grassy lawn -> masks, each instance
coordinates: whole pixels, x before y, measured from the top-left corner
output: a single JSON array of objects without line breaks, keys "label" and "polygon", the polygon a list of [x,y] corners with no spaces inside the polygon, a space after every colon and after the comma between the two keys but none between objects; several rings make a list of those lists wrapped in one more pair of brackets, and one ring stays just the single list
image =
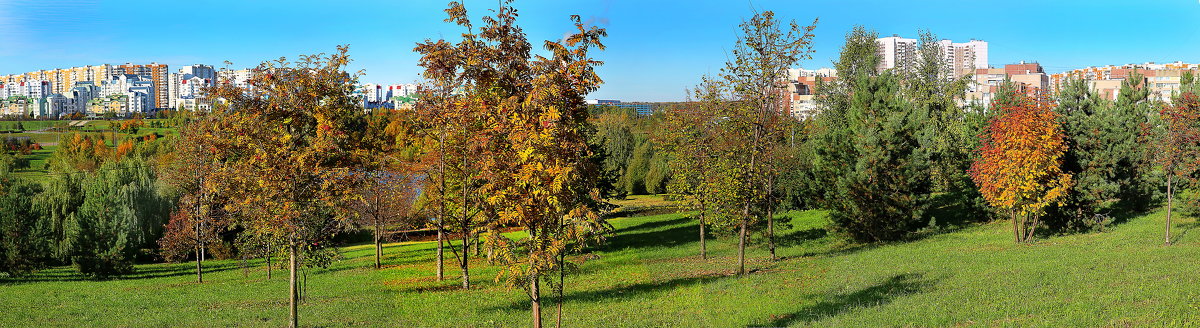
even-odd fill
[{"label": "grassy lawn", "polygon": [[[779,261],[773,263],[760,243],[749,250],[751,275],[741,278],[732,275],[736,262],[736,241],[725,236],[709,242],[709,260],[698,258],[695,221],[673,214],[614,219],[615,235],[569,278],[565,294],[564,327],[901,326],[1186,326],[1200,323],[1200,263],[1200,232],[1194,219],[1181,220],[1174,229],[1179,236],[1176,246],[1161,246],[1162,212],[1134,218],[1106,232],[1046,238],[1033,245],[1014,245],[1006,221],[981,225],[912,242],[875,246],[848,245],[827,231],[828,222],[822,211],[790,212],[780,236]],[[0,281],[0,296],[6,310],[0,312],[0,326],[55,325],[84,326],[286,326],[286,271],[278,270],[270,280],[259,262],[246,273],[233,261],[209,261],[205,284],[194,283],[193,263],[138,265],[138,275],[111,281],[83,281],[68,268],[51,268],[23,280]],[[343,247],[344,259],[326,270],[313,270],[308,279],[308,302],[301,306],[301,323],[307,326],[386,326],[401,327],[528,326],[528,302],[521,290],[493,282],[497,269],[478,259],[471,262],[474,290],[457,290],[457,265],[447,262],[447,281],[433,280],[433,242],[387,244],[384,270],[374,270],[370,245]],[[553,325],[554,297],[546,294],[546,322]]]}]

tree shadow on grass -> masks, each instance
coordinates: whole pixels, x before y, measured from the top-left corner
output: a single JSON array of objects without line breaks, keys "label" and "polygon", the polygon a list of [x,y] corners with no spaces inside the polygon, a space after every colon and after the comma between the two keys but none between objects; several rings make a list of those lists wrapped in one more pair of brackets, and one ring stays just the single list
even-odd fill
[{"label": "tree shadow on grass", "polygon": [[783,234],[777,236],[775,241],[778,246],[785,247],[800,245],[810,241],[818,240],[825,237],[829,234],[827,229],[823,228],[814,228],[806,230],[796,231]]},{"label": "tree shadow on grass", "polygon": [[668,220],[661,220],[651,221],[635,225],[614,230],[613,233],[617,234],[634,231],[643,230],[648,230],[662,227],[682,224],[690,222],[696,219],[689,216],[682,217]]},{"label": "tree shadow on grass", "polygon": [[926,291],[937,282],[924,279],[922,273],[895,275],[879,284],[846,294],[832,295],[814,305],[808,306],[792,313],[779,316],[772,316],[767,326],[785,327],[800,323],[810,323],[825,317],[833,316],[860,308],[885,305],[898,298]]},{"label": "tree shadow on grass", "polygon": [[[80,274],[70,267],[61,267],[45,269],[26,276],[0,279],[0,286],[7,285],[17,285],[30,283],[47,282],[97,281],[137,280],[190,275],[195,275],[195,265],[168,265],[159,267],[146,269],[136,269],[133,273],[102,278],[96,278]],[[228,263],[226,264],[205,264],[203,268],[205,275],[225,271],[240,269],[240,265]]]},{"label": "tree shadow on grass", "polygon": [[1200,226],[1200,218],[1196,221],[1188,223],[1178,224],[1180,223],[1173,224],[1173,228],[1178,229],[1179,232],[1172,237],[1172,243],[1178,243],[1183,241],[1185,236],[1186,236],[1194,229]]},{"label": "tree shadow on grass", "polygon": [[699,240],[699,226],[682,226],[663,230],[634,233],[627,233],[619,234],[609,239],[603,244],[590,249],[593,251],[614,251],[628,249],[662,247],[668,247]]},{"label": "tree shadow on grass", "polygon": [[[608,289],[583,291],[567,293],[563,297],[564,304],[586,302],[591,303],[615,301],[633,298],[640,298],[650,294],[665,292],[675,289],[701,284],[707,284],[721,279],[736,278],[736,276],[718,275],[707,275],[705,276],[683,277],[667,280],[613,287]],[[486,309],[492,311],[513,311],[526,310],[530,307],[529,300],[522,300]],[[556,304],[558,298],[551,291],[542,295],[544,306]]]}]

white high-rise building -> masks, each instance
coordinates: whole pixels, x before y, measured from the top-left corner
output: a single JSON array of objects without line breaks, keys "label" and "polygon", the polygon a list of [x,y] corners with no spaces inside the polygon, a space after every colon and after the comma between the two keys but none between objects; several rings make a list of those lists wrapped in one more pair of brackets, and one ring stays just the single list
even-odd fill
[{"label": "white high-rise building", "polygon": [[170,75],[169,94],[169,107],[181,110],[187,110],[208,109],[211,107],[203,105],[202,94],[204,88],[212,86],[217,79],[217,73],[211,66],[203,65],[192,65],[181,68],[179,73],[174,73]]},{"label": "white high-rise building", "polygon": [[976,69],[988,69],[988,43],[980,40],[971,40],[965,43],[954,43],[949,40],[940,40],[938,43],[942,51],[943,62],[944,62],[943,74],[953,74],[946,77],[959,77],[975,73]]},{"label": "white high-rise building", "polygon": [[[988,42],[980,40],[973,40],[963,43],[955,43],[949,40],[941,40],[936,42],[941,47],[942,75],[948,78],[974,74],[976,69],[988,69]],[[875,39],[879,48],[878,52],[881,58],[878,70],[896,69],[900,71],[910,71],[915,69],[920,57],[918,40],[893,36]]]},{"label": "white high-rise building", "polygon": [[213,67],[209,65],[195,64],[196,65],[185,66],[180,69],[179,72],[180,75],[187,75],[199,77],[206,80],[213,81],[217,81],[217,71]]},{"label": "white high-rise building", "polygon": [[892,35],[894,36],[875,39],[879,48],[878,52],[881,58],[878,69],[880,71],[891,69],[897,69],[901,71],[907,71],[912,69],[917,57],[917,39],[902,38],[897,35]]},{"label": "white high-rise building", "polygon": [[254,72],[250,69],[231,70],[223,69],[217,72],[218,83],[223,83],[227,81],[238,87],[245,88],[249,87],[248,82],[254,75]]}]

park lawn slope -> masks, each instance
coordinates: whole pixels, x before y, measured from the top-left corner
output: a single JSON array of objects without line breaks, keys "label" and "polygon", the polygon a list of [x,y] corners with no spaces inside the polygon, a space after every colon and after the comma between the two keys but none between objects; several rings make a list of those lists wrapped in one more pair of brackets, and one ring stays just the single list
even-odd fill
[{"label": "park lawn slope", "polygon": [[[748,251],[750,276],[736,278],[736,240],[722,235],[709,241],[709,260],[699,259],[696,221],[676,214],[613,219],[615,234],[583,261],[578,271],[568,276],[563,313],[564,326],[572,327],[893,326],[1176,326],[1200,324],[1200,255],[1200,233],[1194,220],[1183,219],[1174,226],[1179,237],[1175,246],[1161,246],[1162,212],[1134,218],[1105,232],[1043,238],[1032,245],[1014,245],[1007,222],[979,225],[910,242],[881,245],[852,245],[831,233],[823,211],[789,212],[779,233],[779,262],[771,262],[761,239]],[[194,263],[138,265],[139,274],[122,279],[94,281],[80,279],[68,268],[52,268],[22,280],[0,281],[0,297],[7,311],[0,311],[0,326],[50,325],[69,326],[286,326],[286,271],[278,268],[269,280],[260,261],[245,272],[236,261],[206,261],[205,284],[195,284]],[[448,250],[445,282],[433,279],[433,242],[387,244],[383,270],[374,270],[370,244],[342,248],[344,259],[330,268],[309,270],[307,300],[301,307],[302,326],[413,326],[417,327],[528,326],[528,299],[521,290],[494,280],[499,269],[475,258],[471,260],[474,290],[458,290],[458,266]],[[554,324],[555,298],[549,287],[543,297],[547,324]]]}]

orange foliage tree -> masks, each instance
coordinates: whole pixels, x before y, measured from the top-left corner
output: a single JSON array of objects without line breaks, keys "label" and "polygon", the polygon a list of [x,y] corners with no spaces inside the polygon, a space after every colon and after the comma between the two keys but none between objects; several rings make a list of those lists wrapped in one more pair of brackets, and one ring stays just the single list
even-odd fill
[{"label": "orange foliage tree", "polygon": [[1005,99],[999,99],[992,104],[998,115],[990,120],[981,136],[982,140],[978,158],[970,168],[970,175],[989,204],[1013,219],[1014,240],[1019,243],[1030,241],[1046,207],[1052,203],[1061,202],[1072,184],[1072,177],[1061,169],[1063,156],[1067,149],[1065,139],[1052,106],[1048,101],[1029,95],[1012,91]]},{"label": "orange foliage tree", "polygon": [[283,58],[260,65],[244,88],[224,81],[209,93],[219,104],[208,119],[216,126],[207,130],[200,146],[211,151],[211,157],[204,161],[216,164],[203,180],[219,198],[227,200],[223,209],[244,234],[286,245],[290,255],[290,294],[291,326],[297,326],[299,296],[297,272],[302,262],[307,266],[327,264],[332,252],[328,247],[333,236],[348,227],[350,214],[342,204],[353,198],[355,182],[352,172],[361,168],[366,155],[362,143],[367,124],[364,112],[353,92],[358,76],[345,71],[350,60],[344,45],[335,54],[303,56],[294,63]]},{"label": "orange foliage tree", "polygon": [[1176,98],[1173,105],[1163,107],[1160,113],[1165,131],[1157,141],[1157,161],[1162,165],[1167,177],[1167,192],[1168,200],[1165,233],[1165,244],[1169,246],[1171,242],[1170,231],[1174,192],[1173,185],[1176,179],[1186,179],[1195,182],[1194,174],[1200,166],[1200,109],[1200,100],[1195,93],[1188,91]]}]

